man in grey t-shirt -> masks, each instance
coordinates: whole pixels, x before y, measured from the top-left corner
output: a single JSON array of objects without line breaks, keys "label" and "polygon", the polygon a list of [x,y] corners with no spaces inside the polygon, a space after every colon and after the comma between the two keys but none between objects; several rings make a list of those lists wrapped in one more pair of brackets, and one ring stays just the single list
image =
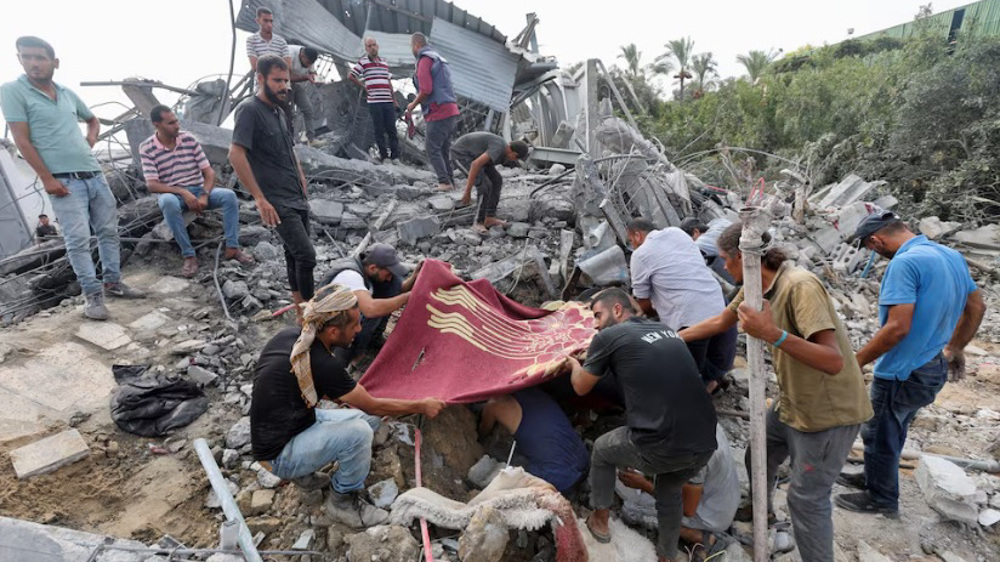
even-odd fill
[{"label": "man in grey t-shirt", "polygon": [[528,144],[522,141],[514,141],[508,144],[502,137],[488,132],[473,132],[462,136],[453,144],[451,150],[452,158],[468,171],[468,178],[465,191],[460,202],[462,206],[471,205],[471,192],[473,185],[477,185],[478,209],[474,229],[483,233],[492,226],[506,226],[506,222],[495,217],[502,186],[502,177],[497,169],[496,165],[525,159],[528,155]]}]

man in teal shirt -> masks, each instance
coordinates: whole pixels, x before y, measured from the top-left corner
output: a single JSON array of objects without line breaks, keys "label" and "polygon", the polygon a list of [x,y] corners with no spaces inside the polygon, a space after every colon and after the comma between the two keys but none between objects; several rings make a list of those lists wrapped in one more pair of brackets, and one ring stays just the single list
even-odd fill
[{"label": "man in teal shirt", "polygon": [[[103,294],[125,298],[139,298],[144,295],[121,282],[117,211],[117,203],[91,150],[97,139],[100,125],[98,119],[71,90],[52,81],[54,71],[59,65],[52,46],[41,38],[26,36],[16,40],[18,59],[25,71],[19,78],[0,87],[0,105],[20,153],[37,174],[50,198],[61,225],[68,257],[86,299],[84,315],[95,321],[109,318]],[[103,273],[103,283],[98,279],[90,248],[90,229],[96,234]],[[83,137],[78,124],[81,120],[87,123],[87,136]]]},{"label": "man in teal shirt", "polygon": [[974,336],[983,318],[985,307],[980,290],[972,279],[965,259],[956,251],[916,235],[892,212],[878,210],[862,220],[853,236],[864,246],[891,260],[883,276],[879,299],[881,328],[856,355],[861,368],[875,360],[874,375],[870,393],[875,416],[862,427],[865,463],[864,480],[846,482],[866,489],[862,492],[837,495],[837,506],[853,511],[894,516],[898,513],[898,464],[909,426],[920,408],[932,403],[945,383],[950,365],[954,381],[964,374],[964,348]]}]

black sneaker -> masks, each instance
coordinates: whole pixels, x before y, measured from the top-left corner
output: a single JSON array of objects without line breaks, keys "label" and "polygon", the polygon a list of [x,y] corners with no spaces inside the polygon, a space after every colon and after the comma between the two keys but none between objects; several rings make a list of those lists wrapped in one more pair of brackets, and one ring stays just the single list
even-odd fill
[{"label": "black sneaker", "polygon": [[876,514],[881,514],[893,518],[898,517],[898,509],[894,508],[875,502],[868,492],[861,492],[846,494],[840,494],[835,496],[835,502],[837,506],[852,512]]},{"label": "black sneaker", "polygon": [[842,473],[837,477],[836,482],[839,484],[863,490],[867,489],[864,472],[860,473]]}]

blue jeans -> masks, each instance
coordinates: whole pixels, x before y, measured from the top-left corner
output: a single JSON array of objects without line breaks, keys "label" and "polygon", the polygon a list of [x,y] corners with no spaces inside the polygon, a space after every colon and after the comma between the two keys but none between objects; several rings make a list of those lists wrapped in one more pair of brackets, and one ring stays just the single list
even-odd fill
[{"label": "blue jeans", "polygon": [[[170,228],[185,258],[195,256],[195,252],[190,240],[182,214],[189,209],[181,196],[173,193],[161,193],[158,197],[158,204],[166,222]],[[224,188],[214,188],[209,194],[209,209],[223,208],[224,237],[227,248],[238,248],[239,207],[237,197],[232,190]],[[201,197],[203,190],[201,186],[185,188],[196,197]]]},{"label": "blue jeans", "polygon": [[898,481],[899,458],[907,436],[908,429],[917,412],[923,407],[932,403],[947,380],[948,366],[943,356],[939,353],[935,358],[912,372],[906,380],[898,381],[875,377],[870,388],[870,396],[874,412],[873,418],[864,424],[861,434],[864,444],[864,470],[867,489],[873,501],[891,509],[898,509],[899,486]]},{"label": "blue jeans", "polygon": [[454,116],[439,120],[426,122],[426,131],[425,148],[428,158],[440,184],[453,184],[453,172],[452,163],[450,158],[452,137],[458,125],[458,116]]},{"label": "blue jeans", "polygon": [[62,197],[49,196],[61,227],[68,258],[84,294],[95,294],[103,291],[102,283],[97,277],[90,246],[91,229],[96,236],[104,283],[117,283],[121,280],[117,204],[102,172],[90,179],[68,179],[58,178],[69,189],[69,194]]},{"label": "blue jeans", "polygon": [[315,411],[317,422],[299,434],[286,444],[279,456],[271,461],[272,473],[283,479],[291,479],[309,475],[334,461],[339,462],[339,468],[331,478],[331,485],[336,492],[345,494],[362,488],[370,469],[374,431],[379,428],[381,421],[379,417],[369,415],[358,409],[317,409]]}]

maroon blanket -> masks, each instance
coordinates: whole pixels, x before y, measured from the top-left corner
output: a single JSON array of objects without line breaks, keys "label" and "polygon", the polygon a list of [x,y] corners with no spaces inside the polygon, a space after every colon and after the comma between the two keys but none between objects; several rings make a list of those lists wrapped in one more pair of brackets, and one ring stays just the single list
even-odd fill
[{"label": "maroon blanket", "polygon": [[539,384],[556,373],[567,355],[585,351],[595,333],[593,315],[582,303],[567,303],[552,311],[525,307],[500,294],[485,278],[466,283],[453,274],[447,263],[428,259],[424,264],[404,312],[381,351],[360,382],[372,395],[383,398],[412,399],[438,397],[449,403],[469,403]]}]

